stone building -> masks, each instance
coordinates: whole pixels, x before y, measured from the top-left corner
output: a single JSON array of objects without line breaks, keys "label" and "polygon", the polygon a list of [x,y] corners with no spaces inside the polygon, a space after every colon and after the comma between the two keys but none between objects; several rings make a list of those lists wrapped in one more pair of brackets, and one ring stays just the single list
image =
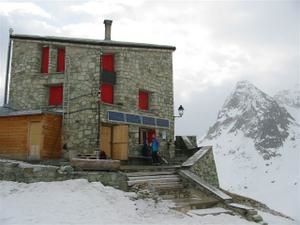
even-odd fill
[{"label": "stone building", "polygon": [[173,141],[174,133],[173,98],[172,54],[176,47],[171,46],[113,41],[110,34],[112,21],[105,19],[105,40],[80,39],[60,37],[10,34],[12,56],[11,57],[9,95],[8,105],[11,109],[19,111],[30,110],[40,110],[44,112],[51,112],[62,113],[62,147],[65,157],[78,154],[93,154],[98,149],[105,151],[107,156],[114,159],[128,160],[128,157],[142,155],[142,147],[144,142],[148,143],[153,133],[160,139],[161,153],[166,157],[173,157],[174,153]]}]

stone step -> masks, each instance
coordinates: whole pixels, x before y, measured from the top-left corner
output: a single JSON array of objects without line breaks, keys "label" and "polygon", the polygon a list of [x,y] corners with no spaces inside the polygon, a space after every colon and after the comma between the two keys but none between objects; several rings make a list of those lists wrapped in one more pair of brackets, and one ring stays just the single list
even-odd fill
[{"label": "stone step", "polygon": [[175,193],[171,191],[170,193],[166,192],[162,192],[164,193],[162,195],[161,192],[159,193],[162,199],[167,200],[183,199],[185,198],[185,199],[193,197],[189,194],[191,193],[179,192]]},{"label": "stone step", "polygon": [[174,175],[170,174],[172,175],[161,175],[145,176],[140,176],[132,177],[128,177],[129,181],[140,180],[150,180],[148,181],[154,180],[161,179],[159,180],[167,179],[176,178],[180,179],[181,178],[177,175],[173,174]]},{"label": "stone step", "polygon": [[139,172],[151,172],[174,171],[180,169],[181,166],[179,165],[143,165],[121,165],[121,171],[128,173]]},{"label": "stone step", "polygon": [[160,193],[168,191],[169,193],[172,190],[176,190],[183,189],[184,187],[182,183],[180,182],[174,182],[170,183],[157,183],[151,184],[155,187],[156,191]]},{"label": "stone step", "polygon": [[160,183],[163,184],[167,184],[172,185],[172,182],[180,182],[180,178],[176,177],[172,177],[170,178],[166,178],[150,179],[144,179],[132,180],[128,180],[127,182],[128,186],[132,186],[136,184],[142,184],[144,183],[153,184],[157,183],[156,184]]},{"label": "stone step", "polygon": [[154,171],[138,172],[134,172],[128,173],[126,174],[128,178],[133,177],[149,176],[164,175],[169,175],[176,174],[175,170],[171,170],[169,171]]},{"label": "stone step", "polygon": [[218,200],[212,199],[191,198],[189,198],[183,199],[185,198],[181,199],[176,199],[172,201],[176,204],[175,205],[174,209],[182,211],[186,210],[197,209],[209,208],[214,206],[218,204],[219,202]]},{"label": "stone step", "polygon": [[196,215],[197,216],[203,216],[212,215],[214,216],[222,214],[226,214],[235,215],[233,214],[235,213],[230,210],[219,207],[212,207],[214,208],[200,209],[196,209],[188,211],[188,215],[192,216]]}]

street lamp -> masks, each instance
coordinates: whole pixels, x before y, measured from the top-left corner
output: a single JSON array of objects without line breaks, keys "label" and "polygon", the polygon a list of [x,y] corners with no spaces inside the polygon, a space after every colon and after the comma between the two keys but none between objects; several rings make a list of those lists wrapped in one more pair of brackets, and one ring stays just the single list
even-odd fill
[{"label": "street lamp", "polygon": [[184,109],[182,105],[180,105],[178,109],[178,114],[180,115],[176,115],[173,117],[177,118],[175,117],[182,117],[184,113]]}]

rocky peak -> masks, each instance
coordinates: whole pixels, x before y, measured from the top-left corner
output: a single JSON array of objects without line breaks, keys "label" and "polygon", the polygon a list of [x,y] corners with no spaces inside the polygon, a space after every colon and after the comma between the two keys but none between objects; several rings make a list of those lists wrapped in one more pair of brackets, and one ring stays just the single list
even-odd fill
[{"label": "rocky peak", "polygon": [[288,132],[289,124],[294,122],[294,120],[284,107],[280,106],[274,99],[247,81],[239,81],[237,84],[233,92],[229,95],[220,111],[219,111],[216,123],[208,131],[206,138],[208,139],[212,139],[224,133],[243,132],[244,136],[254,139],[256,149],[260,151],[266,157],[274,156],[275,153],[268,150],[269,149],[275,149],[281,146],[289,134]]}]

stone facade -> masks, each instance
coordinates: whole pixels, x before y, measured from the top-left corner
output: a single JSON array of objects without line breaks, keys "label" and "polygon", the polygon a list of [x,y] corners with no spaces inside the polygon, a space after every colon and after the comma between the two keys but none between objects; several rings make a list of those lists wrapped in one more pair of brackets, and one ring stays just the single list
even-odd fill
[{"label": "stone facade", "polygon": [[[35,109],[63,111],[63,139],[65,153],[72,152],[76,154],[92,154],[97,149],[98,121],[98,114],[97,109],[101,54],[110,53],[114,54],[115,64],[116,83],[114,87],[114,104],[107,104],[101,103],[100,108],[101,123],[118,124],[108,121],[107,114],[108,110],[164,119],[169,120],[169,127],[146,126],[129,124],[129,141],[128,155],[140,155],[142,146],[139,142],[139,129],[142,127],[155,129],[160,138],[162,154],[168,157],[174,157],[174,147],[172,146],[174,133],[173,100],[172,53],[174,49],[168,48],[151,47],[151,45],[139,46],[112,46],[108,43],[101,44],[76,43],[54,39],[46,40],[37,38],[33,39],[21,38],[17,35],[11,36],[13,43],[9,100],[9,106],[16,110],[31,110]],[[63,84],[63,103],[60,108],[48,107],[49,87]],[[145,90],[150,93],[149,111],[138,110],[138,90]],[[46,45],[50,48],[49,61],[49,74],[41,74],[41,48]],[[57,48],[65,48],[65,71],[61,73],[56,72],[57,54]]]}]

